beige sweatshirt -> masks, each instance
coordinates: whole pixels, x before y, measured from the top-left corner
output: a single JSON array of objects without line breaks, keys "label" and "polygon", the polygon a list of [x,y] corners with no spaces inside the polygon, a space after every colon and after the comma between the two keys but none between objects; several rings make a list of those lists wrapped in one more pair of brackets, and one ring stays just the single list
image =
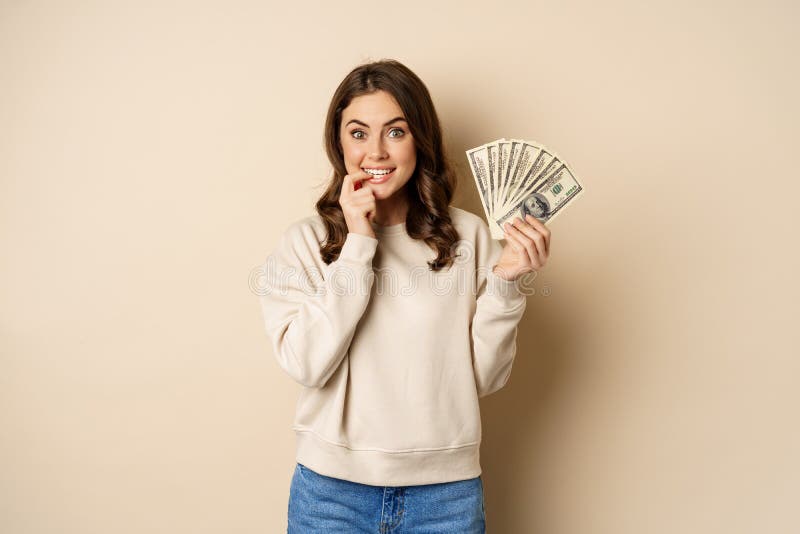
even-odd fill
[{"label": "beige sweatshirt", "polygon": [[492,272],[502,250],[500,242],[492,239],[487,225],[478,215],[450,206],[450,213],[459,237],[456,262],[449,268],[431,272],[425,262],[436,258],[433,248],[407,235],[404,223],[391,226],[373,225],[377,238],[349,232],[338,259],[327,266],[320,257],[319,246],[327,237],[321,218],[316,214],[290,224],[263,266],[266,283],[259,294],[266,330],[279,366],[302,387],[292,428],[296,433],[296,460],[321,474],[360,483],[382,486],[403,486],[464,480],[480,475],[479,449],[481,438],[479,399],[502,388],[508,381],[516,351],[517,328],[526,306],[526,298],[516,281],[507,281]]}]

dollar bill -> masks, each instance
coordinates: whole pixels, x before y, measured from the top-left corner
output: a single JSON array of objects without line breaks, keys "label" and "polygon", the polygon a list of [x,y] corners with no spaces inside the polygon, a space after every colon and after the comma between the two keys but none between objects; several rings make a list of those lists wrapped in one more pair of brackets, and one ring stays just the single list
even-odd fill
[{"label": "dollar bill", "polygon": [[506,222],[511,222],[514,217],[520,217],[523,221],[530,214],[546,224],[557,216],[572,200],[580,195],[584,189],[570,168],[562,162],[554,168],[551,174],[545,176],[539,180],[517,200],[507,205],[501,210],[495,213],[495,222],[502,228]]},{"label": "dollar bill", "polygon": [[495,192],[494,205],[495,210],[503,198],[503,189],[508,179],[508,173],[510,161],[511,142],[504,138],[497,141],[498,161],[498,180],[499,184]]},{"label": "dollar bill", "polygon": [[485,212],[487,221],[493,238],[498,239],[502,239],[503,231],[494,220],[491,200],[492,196],[490,181],[490,171],[489,154],[485,144],[466,151],[470,167],[478,189],[480,199]]},{"label": "dollar bill", "polygon": [[584,189],[572,169],[553,151],[537,142],[502,138],[465,151],[466,152],[493,239],[505,239],[503,224],[518,216],[524,219],[527,214],[531,214],[546,224],[564,210],[571,201],[582,193]]}]

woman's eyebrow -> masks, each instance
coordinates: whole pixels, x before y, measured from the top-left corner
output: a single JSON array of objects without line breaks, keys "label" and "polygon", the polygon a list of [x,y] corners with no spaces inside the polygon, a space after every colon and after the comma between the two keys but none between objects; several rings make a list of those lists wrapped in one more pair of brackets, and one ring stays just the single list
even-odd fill
[{"label": "woman's eyebrow", "polygon": [[[387,126],[395,122],[400,121],[407,121],[403,117],[399,116],[390,120],[383,125],[383,126]],[[345,126],[349,125],[351,123],[356,123],[365,127],[369,128],[369,126],[363,122],[356,119],[351,119]]]}]

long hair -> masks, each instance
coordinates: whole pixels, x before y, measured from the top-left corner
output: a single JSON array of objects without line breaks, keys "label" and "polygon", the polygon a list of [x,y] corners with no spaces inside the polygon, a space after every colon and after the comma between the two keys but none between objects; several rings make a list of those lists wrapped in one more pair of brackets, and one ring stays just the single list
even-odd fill
[{"label": "long hair", "polygon": [[393,96],[404,114],[415,143],[416,155],[416,167],[404,188],[410,203],[405,225],[409,237],[423,240],[437,253],[437,257],[427,263],[434,272],[454,262],[454,244],[460,239],[448,212],[456,184],[456,176],[445,154],[440,123],[427,88],[419,77],[403,64],[395,60],[380,60],[359,65],[346,76],[337,88],[329,105],[324,130],[324,146],[333,171],[329,184],[315,206],[327,229],[327,239],[320,247],[321,256],[327,265],[337,259],[347,236],[348,229],[339,200],[343,179],[347,173],[340,138],[340,125],[343,111],[355,97],[383,90]]}]

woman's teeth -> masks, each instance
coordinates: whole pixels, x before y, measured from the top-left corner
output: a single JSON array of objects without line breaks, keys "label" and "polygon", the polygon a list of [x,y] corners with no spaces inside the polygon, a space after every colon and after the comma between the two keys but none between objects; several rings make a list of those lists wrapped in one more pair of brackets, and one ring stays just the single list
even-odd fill
[{"label": "woman's teeth", "polygon": [[385,170],[370,169],[364,168],[363,170],[369,174],[373,175],[374,176],[381,176],[387,174],[388,174],[394,170],[395,169],[383,169]]}]

